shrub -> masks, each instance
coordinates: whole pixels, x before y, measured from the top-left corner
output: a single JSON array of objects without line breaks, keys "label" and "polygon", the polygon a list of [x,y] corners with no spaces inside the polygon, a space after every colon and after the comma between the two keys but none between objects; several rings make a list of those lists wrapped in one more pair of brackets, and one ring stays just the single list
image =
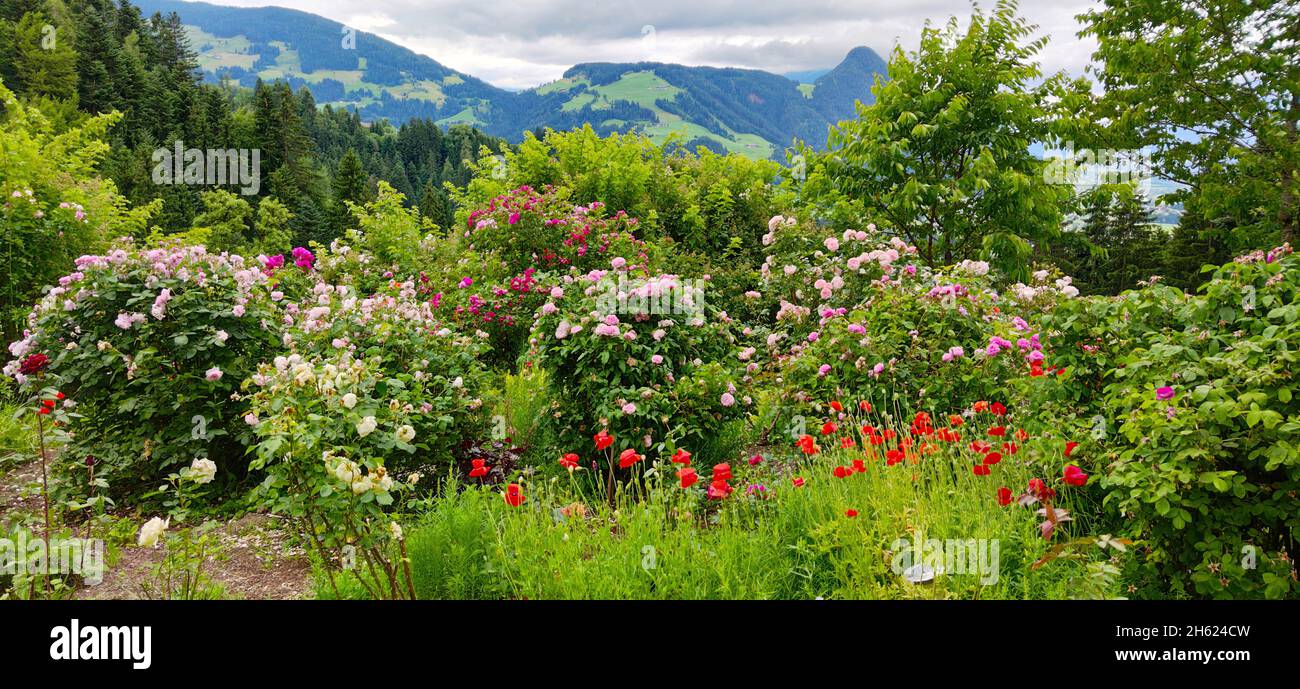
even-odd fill
[{"label": "shrub", "polygon": [[484,207],[472,211],[466,219],[466,236],[475,250],[497,254],[505,261],[510,274],[519,274],[530,268],[537,270],[575,268],[584,272],[606,264],[611,257],[620,256],[642,265],[649,263],[647,252],[654,250],[633,236],[639,222],[622,211],[607,217],[605,205],[597,200],[585,206],[573,204],[564,190],[558,191],[548,188],[539,193],[526,185],[494,198]]},{"label": "shrub", "polygon": [[202,246],[136,250],[128,241],[104,256],[82,256],[76,260],[76,271],[60,279],[30,313],[27,337],[10,345],[12,360],[4,371],[23,382],[19,360],[36,352],[51,357],[50,372],[61,380],[62,390],[78,402],[81,418],[75,425],[74,456],[92,454],[101,460],[101,471],[117,495],[138,495],[178,466],[188,465],[196,456],[215,460],[221,472],[217,486],[228,486],[245,471],[244,448],[251,435],[230,395],[255,368],[258,360],[279,346],[279,314],[269,296],[266,275],[239,256],[208,254]]},{"label": "shrub", "polygon": [[731,369],[741,363],[733,354],[735,338],[730,323],[705,301],[706,295],[699,286],[668,275],[637,279],[620,259],[615,259],[616,270],[566,276],[540,310],[533,331],[531,357],[548,374],[554,402],[547,421],[555,428],[566,451],[589,448],[592,435],[603,428],[616,437],[616,449],[634,448],[655,455],[714,434],[722,424],[743,414],[750,402],[738,385],[744,382]]},{"label": "shrub", "polygon": [[[448,464],[460,443],[478,437],[486,425],[481,392],[486,372],[478,359],[486,347],[477,338],[464,335],[441,320],[429,302],[418,300],[414,282],[393,282],[387,289],[369,297],[358,296],[349,286],[317,282],[303,303],[286,306],[286,318],[290,324],[286,339],[290,349],[307,359],[318,358],[328,360],[342,353],[367,360],[390,378],[401,382],[402,402],[413,410],[409,423],[417,432],[418,458],[407,453],[394,459],[395,467],[409,466],[412,462]],[[349,419],[353,414],[343,408],[335,408],[335,413]],[[277,368],[289,360],[282,356],[275,360]]]},{"label": "shrub", "polygon": [[1117,342],[1105,350],[1121,352],[1107,375],[1102,411],[1118,425],[1115,434],[1105,434],[1109,463],[1107,504],[1119,514],[1130,533],[1147,544],[1142,573],[1144,587],[1166,587],[1175,593],[1212,597],[1289,597],[1296,593],[1293,561],[1300,518],[1295,495],[1300,488],[1300,399],[1294,378],[1300,359],[1299,261],[1286,245],[1267,253],[1257,250],[1217,269],[1199,297],[1187,299],[1158,285],[1121,296],[1129,311],[1166,310],[1165,328],[1119,327]]},{"label": "shrub", "polygon": [[409,475],[400,483],[388,469],[397,456],[411,456],[429,441],[415,427],[429,428],[420,418],[429,416],[420,382],[411,374],[388,375],[381,357],[357,358],[345,351],[305,358],[297,354],[277,358],[273,364],[263,364],[246,385],[250,409],[246,422],[259,436],[252,468],[265,468],[268,474],[258,493],[272,510],[294,519],[309,548],[320,558],[333,582],[335,563],[350,571],[373,598],[413,597],[409,568],[401,567],[403,546],[400,527],[385,512],[419,476]]},{"label": "shrub", "polygon": [[108,130],[122,115],[115,113],[89,118],[77,126],[60,131],[36,108],[20,102],[0,83],[0,151],[4,151],[4,164],[0,168],[0,275],[0,324],[7,340],[18,335],[16,327],[24,311],[40,294],[40,290],[60,276],[76,256],[104,250],[112,237],[140,234],[149,217],[161,207],[159,201],[130,210],[111,182],[97,177],[97,167],[110,148],[103,140]]}]

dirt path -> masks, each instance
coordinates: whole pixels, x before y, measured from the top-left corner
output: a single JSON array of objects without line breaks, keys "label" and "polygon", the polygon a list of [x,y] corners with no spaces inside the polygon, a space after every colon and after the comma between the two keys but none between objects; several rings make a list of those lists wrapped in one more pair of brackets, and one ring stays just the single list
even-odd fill
[{"label": "dirt path", "polygon": [[[223,597],[245,599],[287,599],[310,598],[313,594],[309,563],[302,549],[294,545],[279,520],[264,514],[250,514],[223,524],[214,532],[220,544],[215,555],[206,559],[204,571],[223,588]],[[117,547],[102,581],[97,586],[83,585],[74,594],[75,599],[138,599],[146,597],[142,585],[152,577],[152,567],[160,562],[164,552],[162,548],[142,548],[130,544]],[[7,469],[0,477],[0,532],[7,531],[8,525],[33,515],[39,516],[43,508],[39,490],[41,476],[39,463],[30,462]]]}]

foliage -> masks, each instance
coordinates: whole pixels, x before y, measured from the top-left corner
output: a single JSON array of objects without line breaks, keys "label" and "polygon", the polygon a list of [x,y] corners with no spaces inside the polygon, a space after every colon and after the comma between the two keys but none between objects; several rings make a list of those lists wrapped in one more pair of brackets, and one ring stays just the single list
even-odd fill
[{"label": "foliage", "polygon": [[105,115],[86,120],[82,125],[57,132],[40,110],[19,101],[0,83],[0,151],[4,151],[5,163],[0,169],[0,223],[5,227],[0,236],[0,308],[6,340],[17,335],[16,318],[39,294],[42,287],[53,282],[77,256],[102,250],[113,237],[138,234],[147,220],[159,207],[155,204],[130,209],[111,183],[97,176],[97,167],[109,149],[102,139],[119,116]]},{"label": "foliage", "polygon": [[917,249],[921,258],[930,265],[945,265],[980,255],[1016,279],[1025,279],[1032,244],[1048,242],[1058,233],[1063,202],[1069,197],[1068,188],[1048,183],[1043,174],[1044,164],[1029,152],[1030,145],[1051,139],[1052,97],[1079,87],[1057,74],[1036,87],[1030,85],[1042,75],[1033,58],[1045,44],[1044,38],[1018,44],[1032,29],[1015,16],[1015,3],[1001,1],[991,15],[975,10],[966,33],[959,35],[955,17],[944,30],[926,27],[918,51],[908,56],[898,47],[890,61],[888,82],[877,81],[873,106],[859,106],[858,119],[843,122],[832,130],[829,159],[838,190],[860,199]]},{"label": "foliage", "polygon": [[22,383],[28,380],[20,371],[25,358],[38,353],[50,358],[50,373],[62,381],[63,390],[80,404],[76,437],[69,449],[75,456],[95,455],[115,494],[139,497],[172,467],[189,464],[194,457],[207,457],[219,464],[226,487],[246,472],[243,445],[249,433],[230,397],[263,354],[279,345],[279,317],[268,293],[266,276],[239,256],[207,253],[202,247],[138,250],[128,242],[102,256],[84,255],[76,260],[76,271],[58,280],[30,314],[28,336],[9,346],[13,359],[4,370]]},{"label": "foliage", "polygon": [[1174,195],[1195,214],[1210,219],[1227,218],[1232,222],[1226,237],[1233,251],[1266,247],[1279,239],[1295,242],[1300,228],[1300,133],[1300,65],[1294,45],[1300,34],[1300,16],[1287,0],[1212,0],[1194,5],[1154,0],[1110,0],[1080,16],[1086,26],[1081,35],[1095,37],[1099,46],[1094,55],[1103,92],[1092,118],[1109,123],[1106,133],[1117,146],[1151,151],[1156,174],[1188,186]]}]

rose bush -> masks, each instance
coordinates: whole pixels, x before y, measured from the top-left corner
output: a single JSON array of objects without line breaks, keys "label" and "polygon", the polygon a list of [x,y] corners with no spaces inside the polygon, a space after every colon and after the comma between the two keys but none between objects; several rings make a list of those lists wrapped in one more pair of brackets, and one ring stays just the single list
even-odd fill
[{"label": "rose bush", "polygon": [[700,285],[668,274],[639,279],[622,258],[613,259],[614,270],[567,274],[540,309],[532,332],[530,358],[547,372],[555,402],[548,419],[566,448],[588,448],[591,436],[604,429],[614,436],[617,449],[634,449],[654,456],[683,443],[694,444],[714,434],[726,421],[738,418],[752,405],[737,355],[730,317],[707,304],[707,292]]},{"label": "rose bush", "polygon": [[61,380],[62,389],[79,402],[71,449],[74,456],[94,455],[115,496],[140,495],[176,467],[189,465],[196,456],[216,461],[225,487],[245,473],[244,447],[250,434],[230,396],[263,356],[280,346],[280,312],[271,298],[266,273],[240,256],[207,253],[203,247],[177,247],[140,250],[125,240],[107,254],[76,258],[76,270],[58,280],[31,312],[25,338],[10,344],[11,361],[4,371],[23,382],[22,360],[37,352],[50,358],[50,373]]}]

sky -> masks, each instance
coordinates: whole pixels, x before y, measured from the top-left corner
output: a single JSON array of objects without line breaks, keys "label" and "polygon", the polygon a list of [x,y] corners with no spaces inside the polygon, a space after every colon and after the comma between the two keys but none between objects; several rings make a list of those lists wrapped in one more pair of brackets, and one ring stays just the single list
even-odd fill
[{"label": "sky", "polygon": [[[314,13],[381,37],[428,56],[449,67],[507,89],[529,88],[557,79],[574,63],[599,61],[618,62],[648,61],[761,69],[781,74],[834,67],[852,47],[865,44],[886,59],[895,45],[915,50],[926,19],[940,25],[955,15],[965,24],[971,10],[970,0],[208,0],[217,4],[245,7],[275,5]],[[1022,0],[1019,12],[1051,39],[1039,58],[1047,74],[1061,69],[1081,76],[1093,50],[1095,42],[1078,38],[1077,14],[1100,4],[1098,0]],[[993,0],[985,0],[980,6],[990,9]]]}]

